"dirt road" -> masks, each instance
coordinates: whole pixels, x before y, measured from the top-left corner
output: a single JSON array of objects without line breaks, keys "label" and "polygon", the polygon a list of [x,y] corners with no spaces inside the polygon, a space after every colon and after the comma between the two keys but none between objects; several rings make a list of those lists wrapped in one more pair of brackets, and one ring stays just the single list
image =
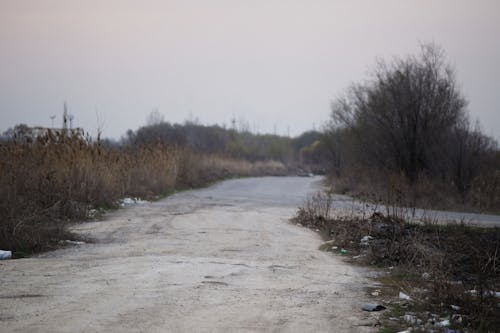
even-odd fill
[{"label": "dirt road", "polygon": [[161,201],[132,206],[109,214],[103,221],[80,224],[74,229],[94,239],[95,243],[63,249],[32,258],[0,262],[0,332],[252,332],[256,331],[315,332],[368,332],[374,329],[366,326],[370,315],[359,310],[366,297],[362,288],[372,283],[366,278],[367,272],[344,263],[338,258],[318,250],[321,240],[315,232],[292,225],[288,221],[309,191],[313,190],[315,178],[258,178],[227,181],[206,189],[181,193]]}]

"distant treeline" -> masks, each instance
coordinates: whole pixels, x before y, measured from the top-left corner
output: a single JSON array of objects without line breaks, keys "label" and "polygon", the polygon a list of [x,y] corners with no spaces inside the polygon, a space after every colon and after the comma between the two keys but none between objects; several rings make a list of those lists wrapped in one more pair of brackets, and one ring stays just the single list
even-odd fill
[{"label": "distant treeline", "polygon": [[325,165],[327,160],[320,148],[321,133],[317,131],[308,131],[295,138],[269,134],[255,134],[248,131],[239,131],[235,129],[228,129],[217,125],[206,126],[190,122],[182,124],[174,124],[162,122],[141,127],[135,131],[129,130],[122,140],[122,146],[142,146],[154,143],[172,144],[177,146],[188,147],[196,152],[215,154],[222,154],[233,158],[244,159],[252,162],[268,160],[276,160],[290,166],[295,165],[308,166],[317,169],[321,165]]}]

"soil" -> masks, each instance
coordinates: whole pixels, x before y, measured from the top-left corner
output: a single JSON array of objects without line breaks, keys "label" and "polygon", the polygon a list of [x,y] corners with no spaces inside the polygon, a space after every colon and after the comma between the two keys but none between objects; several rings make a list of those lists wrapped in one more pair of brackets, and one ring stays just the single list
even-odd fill
[{"label": "soil", "polygon": [[94,241],[69,247],[30,258],[0,262],[0,332],[210,332],[219,331],[242,332],[373,332],[376,314],[361,311],[362,304],[368,301],[365,288],[373,286],[369,270],[344,263],[340,257],[318,250],[323,241],[316,232],[292,224],[288,221],[308,193],[317,189],[318,178],[282,177],[267,177],[226,181],[206,189],[183,192],[157,202],[138,204],[107,214],[103,220],[79,224],[73,227],[73,231]]}]

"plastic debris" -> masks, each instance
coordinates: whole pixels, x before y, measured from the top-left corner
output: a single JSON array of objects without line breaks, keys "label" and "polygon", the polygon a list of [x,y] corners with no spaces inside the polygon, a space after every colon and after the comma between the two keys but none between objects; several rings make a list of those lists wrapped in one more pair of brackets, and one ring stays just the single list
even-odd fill
[{"label": "plastic debris", "polygon": [[374,303],[366,303],[362,306],[362,310],[367,311],[373,312],[374,311],[381,311],[386,309],[386,307],[382,305]]},{"label": "plastic debris", "polygon": [[363,237],[362,237],[360,241],[361,245],[368,245],[370,241],[374,239],[372,236],[367,235]]},{"label": "plastic debris", "polygon": [[419,319],[416,315],[408,313],[403,316],[404,322],[405,320],[408,324],[415,325],[420,325],[423,323],[421,319]]},{"label": "plastic debris", "polygon": [[127,197],[120,200],[119,201],[121,207],[130,206],[130,205],[139,204],[144,204],[149,202],[138,198],[133,198]]},{"label": "plastic debris", "polygon": [[60,242],[61,244],[70,245],[82,245],[86,244],[86,243],[82,241],[66,240],[61,240]]},{"label": "plastic debris", "polygon": [[349,252],[345,249],[341,249],[340,251],[342,254],[346,254]]},{"label": "plastic debris", "polygon": [[450,325],[450,320],[446,319],[447,320],[444,320],[440,322],[436,323],[436,326],[442,327],[446,327]]},{"label": "plastic debris", "polygon": [[452,305],[450,305],[451,309],[455,311],[458,311],[462,308],[460,306]]},{"label": "plastic debris", "polygon": [[0,260],[11,259],[12,257],[12,253],[13,252],[9,251],[0,250]]},{"label": "plastic debris", "polygon": [[412,298],[408,295],[402,292],[399,292],[399,299],[406,300],[410,301],[411,299]]},{"label": "plastic debris", "polygon": [[[484,291],[483,294],[485,296],[491,296],[500,298],[500,292],[492,291]],[[479,296],[480,294],[480,292],[476,290],[469,290],[465,292],[468,293],[474,296]]]}]

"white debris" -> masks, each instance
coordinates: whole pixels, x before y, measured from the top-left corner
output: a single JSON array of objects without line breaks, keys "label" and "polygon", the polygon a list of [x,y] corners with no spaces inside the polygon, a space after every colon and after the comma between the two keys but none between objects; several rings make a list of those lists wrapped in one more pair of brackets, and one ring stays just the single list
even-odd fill
[{"label": "white debris", "polygon": [[408,295],[402,292],[399,292],[399,299],[408,300],[408,301],[411,300],[411,297]]},{"label": "white debris", "polygon": [[133,198],[127,197],[125,198],[124,198],[119,201],[120,205],[121,206],[123,207],[135,204],[143,204],[148,203],[148,201],[142,200],[139,198]]},{"label": "white debris", "polygon": [[431,277],[431,275],[429,273],[425,272],[422,274],[422,278],[425,280],[429,280]]},{"label": "white debris", "polygon": [[444,320],[435,324],[438,326],[441,327],[446,327],[450,325],[450,320],[446,319],[447,320]]},{"label": "white debris", "polygon": [[456,305],[450,305],[450,306],[452,310],[457,311],[461,309],[461,307]]},{"label": "white debris", "polygon": [[98,210],[96,209],[89,209],[87,213],[87,217],[89,218],[93,218],[96,217],[96,216],[98,212]]},{"label": "white debris", "polygon": [[375,303],[366,303],[362,306],[362,310],[365,311],[373,312],[376,311],[381,311],[386,309],[386,307],[382,305]]},{"label": "white debris", "polygon": [[12,257],[12,253],[13,252],[9,251],[0,250],[0,260],[11,259]]},{"label": "white debris", "polygon": [[403,317],[404,321],[410,324],[415,324],[417,323],[417,319],[418,319],[415,315],[405,314]]},{"label": "white debris", "polygon": [[[500,298],[500,292],[492,291],[484,291],[483,294],[485,296],[492,296]],[[474,296],[479,296],[480,294],[480,292],[476,290],[469,290],[465,292],[468,293]]]},{"label": "white debris", "polygon": [[61,244],[72,245],[82,245],[86,244],[85,242],[81,241],[65,240],[60,241]]},{"label": "white debris", "polygon": [[360,241],[361,245],[365,245],[365,246],[369,244],[370,241],[374,239],[372,236],[367,235],[363,237],[362,237]]}]

